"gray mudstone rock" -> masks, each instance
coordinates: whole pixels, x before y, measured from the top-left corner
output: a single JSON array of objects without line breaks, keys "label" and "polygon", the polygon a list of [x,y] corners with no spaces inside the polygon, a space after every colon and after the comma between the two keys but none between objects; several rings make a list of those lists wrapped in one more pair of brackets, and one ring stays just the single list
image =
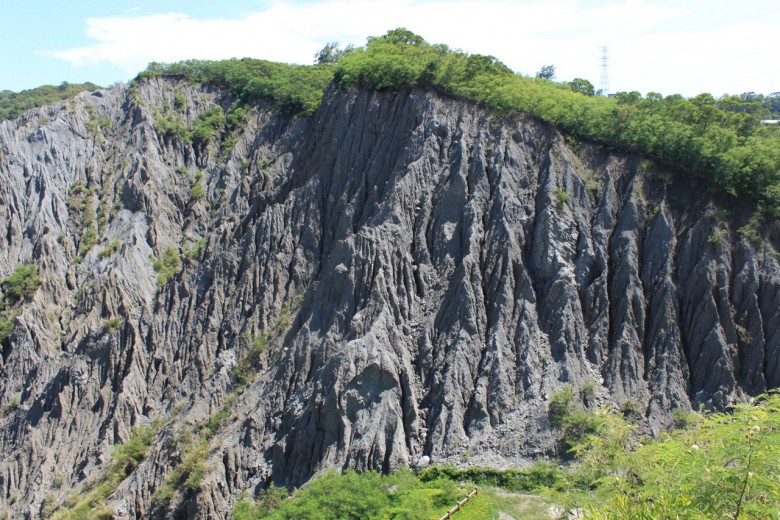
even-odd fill
[{"label": "gray mudstone rock", "polygon": [[[671,425],[673,408],[722,407],[780,385],[780,274],[777,224],[763,224],[761,243],[750,243],[736,231],[749,220],[750,211],[723,211],[709,187],[658,167],[655,175],[644,174],[641,158],[606,152],[585,142],[572,147],[555,128],[525,117],[499,118],[482,107],[417,88],[391,92],[329,89],[317,114],[308,119],[286,120],[263,104],[253,107],[231,146],[225,134],[204,143],[189,142],[158,124],[166,111],[186,126],[212,106],[228,107],[235,100],[218,89],[155,78],[33,110],[0,126],[0,277],[26,262],[37,265],[45,282],[16,318],[11,337],[3,343],[0,399],[21,404],[0,420],[0,508],[20,517],[37,518],[44,502],[57,504],[111,468],[113,446],[127,441],[137,426],[153,426],[157,432],[146,459],[131,471],[108,500],[117,518],[227,518],[240,491],[253,493],[268,485],[299,486],[326,467],[387,470],[422,462],[514,466],[557,454],[557,432],[548,419],[549,398],[567,383],[586,407],[637,401],[644,430],[656,432]],[[193,489],[168,483],[169,500],[161,500],[168,476],[201,441],[206,473]],[[170,278],[159,283],[155,264],[170,247],[182,261]],[[269,341],[263,350],[252,351],[262,332]],[[175,110],[174,95],[186,100]]]}]

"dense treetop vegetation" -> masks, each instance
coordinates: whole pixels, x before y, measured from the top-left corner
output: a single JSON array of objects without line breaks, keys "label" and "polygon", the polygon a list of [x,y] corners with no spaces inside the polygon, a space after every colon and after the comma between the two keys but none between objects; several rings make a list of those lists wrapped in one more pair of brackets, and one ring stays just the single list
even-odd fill
[{"label": "dense treetop vegetation", "polygon": [[365,47],[340,50],[331,43],[316,56],[318,66],[287,65],[252,59],[217,61],[188,61],[172,64],[153,63],[138,77],[181,76],[193,81],[224,86],[246,103],[266,98],[287,115],[310,115],[318,108],[325,88],[332,78],[345,88],[359,85],[379,89],[398,89],[410,86],[431,86],[458,97],[488,105],[500,114],[523,112],[559,126],[564,132],[618,149],[637,152],[676,167],[689,174],[707,176],[728,194],[751,198],[776,214],[780,206],[780,129],[762,124],[761,120],[780,113],[780,96],[749,93],[718,98],[706,93],[687,100],[680,95],[662,96],[653,92],[643,96],[637,92],[621,93],[611,99],[593,95],[593,85],[579,78],[569,83],[555,83],[544,75],[532,78],[516,74],[494,57],[462,52],[440,44],[430,44],[421,37],[405,29],[395,29],[380,37],[369,38]]},{"label": "dense treetop vegetation", "polygon": [[0,91],[0,120],[13,119],[17,117],[27,110],[46,105],[65,99],[72,97],[81,92],[86,91],[92,91],[96,90],[100,87],[92,83],[76,84],[71,84],[64,82],[58,86],[47,85],[23,91],[17,93],[6,90]]},{"label": "dense treetop vegetation", "polygon": [[[717,98],[705,93],[690,99],[677,95],[665,96],[655,93],[624,92],[611,99],[593,95],[593,85],[580,77],[568,83],[553,83],[554,66],[548,66],[534,78],[516,74],[494,57],[467,53],[439,44],[430,44],[421,37],[405,29],[395,29],[382,36],[369,38],[365,47],[339,49],[336,43],[330,43],[315,56],[316,65],[309,66],[284,64],[249,58],[218,61],[191,60],[170,64],[152,63],[138,77],[177,76],[195,82],[223,86],[246,105],[265,98],[288,117],[312,115],[320,105],[325,88],[334,79],[345,88],[360,85],[380,89],[398,89],[410,86],[430,86],[458,97],[484,104],[500,114],[525,113],[556,125],[566,133],[622,150],[636,152],[680,169],[687,174],[708,177],[727,194],[751,198],[772,215],[780,213],[780,126],[761,124],[762,119],[780,118],[780,92],[765,96],[751,92]],[[72,85],[65,83],[57,87],[46,86],[17,93],[0,91],[0,119],[15,117],[25,110],[71,96],[78,92],[98,88],[94,84]]]},{"label": "dense treetop vegetation", "polygon": [[573,135],[630,151],[635,151],[664,162],[676,165],[686,172],[708,176],[727,193],[749,197],[777,209],[780,204],[780,133],[760,123],[769,114],[763,100],[749,95],[715,98],[707,93],[689,99],[676,95],[664,97],[654,92],[643,96],[639,92],[622,93],[613,99],[586,95],[567,84],[557,84],[542,78],[527,78],[514,73],[492,56],[471,55],[440,45],[432,45],[407,30],[396,29],[381,37],[370,39],[364,48],[354,49],[338,62],[335,73],[342,86],[365,85],[377,88],[399,88],[409,85],[431,85],[456,96],[485,104],[500,113],[523,112],[555,124]]},{"label": "dense treetop vegetation", "polygon": [[245,103],[255,102],[260,99],[270,99],[274,107],[289,116],[298,115],[310,115],[319,107],[324,90],[333,77],[332,66],[328,64],[308,66],[283,64],[248,58],[217,61],[190,60],[171,64],[153,63],[139,75],[139,79],[161,76],[177,76],[185,78],[189,81],[221,86],[227,89]]},{"label": "dense treetop vegetation", "polygon": [[[480,500],[466,506],[456,517],[467,519],[493,519],[502,511],[512,513],[500,499],[510,496],[529,502],[531,492],[546,502],[536,515],[525,509],[521,518],[549,518],[548,506],[557,503],[561,512],[579,507],[588,519],[726,519],[777,518],[780,513],[780,394],[771,394],[756,399],[750,404],[737,405],[731,413],[677,413],[682,428],[654,439],[639,437],[626,414],[610,408],[564,413],[561,441],[572,445],[573,463],[564,469],[551,462],[542,462],[528,469],[508,469],[431,467],[414,474],[407,470],[385,476],[370,472],[360,475],[353,472],[323,474],[287,499],[285,490],[274,488],[265,491],[255,500],[245,499],[236,505],[234,520],[305,518],[322,519],[359,518],[435,518],[444,513],[476,485],[480,487]],[[575,432],[569,426],[578,421],[583,427]],[[491,493],[492,486],[502,489]]]}]

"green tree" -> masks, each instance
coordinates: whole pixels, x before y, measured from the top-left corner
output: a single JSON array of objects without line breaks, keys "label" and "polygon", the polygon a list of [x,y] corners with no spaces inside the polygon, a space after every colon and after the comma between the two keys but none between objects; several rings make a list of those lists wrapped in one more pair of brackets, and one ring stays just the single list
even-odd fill
[{"label": "green tree", "polygon": [[651,441],[638,445],[635,451],[627,450],[625,425],[615,414],[611,420],[623,423],[622,427],[600,429],[601,436],[589,436],[579,452],[585,464],[608,478],[601,479],[588,518],[693,518],[724,519],[777,518],[780,492],[780,395],[775,393],[758,398],[753,404],[737,404],[733,413],[711,413],[689,428],[662,435],[657,442]]},{"label": "green tree", "polygon": [[595,96],[595,86],[586,79],[576,78],[567,84],[574,92],[578,92],[584,95],[589,96]]},{"label": "green tree", "polygon": [[536,77],[542,79],[550,80],[554,80],[556,75],[556,70],[554,65],[545,65],[536,73]]},{"label": "green tree", "polygon": [[763,103],[768,112],[769,117],[773,119],[780,119],[780,92],[774,92],[764,97]]},{"label": "green tree", "polygon": [[[159,75],[184,76],[190,81],[222,86],[246,105],[264,99],[288,117],[308,116],[317,111],[327,84],[334,78],[343,89],[357,86],[395,90],[412,86],[432,86],[451,95],[483,104],[500,115],[515,112],[523,112],[559,127],[575,138],[583,138],[627,151],[644,154],[650,159],[673,164],[682,173],[711,179],[725,194],[753,199],[770,215],[780,214],[780,131],[760,124],[761,113],[767,114],[767,99],[780,104],[779,96],[766,96],[759,104],[760,95],[749,93],[717,99],[707,93],[688,100],[680,95],[662,96],[652,92],[645,98],[638,92],[619,93],[615,99],[580,94],[590,92],[588,84],[573,80],[574,85],[535,80],[516,74],[492,56],[469,55],[440,44],[431,44],[407,29],[397,28],[382,36],[368,38],[366,45],[349,51],[334,64],[298,66],[248,59],[213,62],[193,60],[171,64],[151,64],[138,79]],[[196,137],[205,143],[223,126],[204,124]],[[554,79],[554,66],[548,65],[540,70],[538,77]],[[173,123],[170,132],[182,130]],[[197,129],[184,129],[188,136]]]},{"label": "green tree", "polygon": [[20,264],[15,268],[14,273],[0,282],[3,288],[5,300],[9,303],[13,304],[23,299],[29,298],[35,293],[42,283],[42,279],[38,275],[38,270],[36,266],[32,264]]},{"label": "green tree", "polygon": [[339,42],[335,41],[333,42],[329,42],[319,51],[314,56],[314,63],[318,65],[331,64],[337,63],[342,58],[354,47],[350,44],[343,48],[340,48]]}]

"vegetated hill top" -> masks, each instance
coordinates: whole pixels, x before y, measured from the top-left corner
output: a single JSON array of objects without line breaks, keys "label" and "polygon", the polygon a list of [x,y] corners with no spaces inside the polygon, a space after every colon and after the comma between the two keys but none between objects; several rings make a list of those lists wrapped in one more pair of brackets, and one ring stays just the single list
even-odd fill
[{"label": "vegetated hill top", "polygon": [[[291,117],[312,115],[320,105],[325,88],[334,79],[343,87],[361,85],[381,89],[397,89],[410,86],[431,86],[458,97],[487,105],[500,114],[523,112],[554,124],[574,136],[624,150],[636,151],[692,174],[708,176],[729,195],[749,197],[775,217],[780,206],[780,129],[762,124],[762,119],[780,116],[780,95],[763,96],[751,92],[717,99],[710,94],[702,94],[689,99],[677,94],[664,97],[657,93],[621,92],[611,99],[592,95],[590,90],[582,90],[582,80],[560,83],[516,74],[494,57],[453,50],[443,44],[431,44],[412,32],[399,28],[379,37],[371,37],[365,46],[341,51],[328,46],[331,52],[320,54],[318,65],[291,65],[250,58],[215,61],[189,60],[171,64],[153,63],[137,77],[141,79],[157,76],[182,76],[193,82],[216,85],[226,88],[244,104],[263,98],[272,100],[274,107]],[[0,95],[0,120],[16,117],[25,110],[70,97],[80,92],[100,88],[91,83],[63,85],[44,86],[18,93],[3,91]]]},{"label": "vegetated hill top", "polygon": [[153,64],[139,75],[140,79],[155,76],[183,76],[192,81],[224,86],[245,103],[261,98],[271,99],[275,106],[289,115],[310,115],[318,108],[324,90],[332,77],[344,88],[360,85],[381,89],[397,89],[413,86],[431,86],[455,96],[487,105],[499,114],[522,112],[554,124],[573,136],[628,151],[634,151],[676,167],[689,174],[707,176],[727,194],[751,198],[774,216],[780,206],[780,129],[763,125],[760,120],[770,116],[775,97],[764,98],[751,93],[717,99],[707,93],[688,99],[678,95],[663,96],[652,92],[644,96],[637,92],[619,93],[614,99],[584,94],[578,83],[560,83],[518,75],[492,56],[465,53],[441,44],[430,44],[421,37],[405,29],[395,29],[380,37],[370,38],[365,46],[346,50],[335,62],[311,66],[287,65],[252,59],[230,60],[213,62],[192,60],[173,64]]},{"label": "vegetated hill top", "polygon": [[81,84],[71,84],[63,81],[59,86],[45,85],[31,89],[15,92],[7,90],[0,91],[0,121],[15,118],[30,109],[46,105],[72,97],[81,92],[98,90],[101,86],[88,82]]}]

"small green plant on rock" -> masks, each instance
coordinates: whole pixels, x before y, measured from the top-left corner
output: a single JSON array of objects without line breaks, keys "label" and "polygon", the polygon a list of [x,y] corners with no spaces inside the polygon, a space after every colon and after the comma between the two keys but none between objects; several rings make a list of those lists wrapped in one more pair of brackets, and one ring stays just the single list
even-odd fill
[{"label": "small green plant on rock", "polygon": [[2,417],[6,417],[14,411],[20,406],[20,400],[18,396],[14,396],[4,403],[2,407],[1,413]]},{"label": "small green plant on rock", "polygon": [[466,449],[461,455],[460,458],[462,463],[468,463],[471,457],[472,453],[470,449]]},{"label": "small green plant on rock", "polygon": [[152,498],[157,508],[167,507],[177,495],[179,491],[188,492],[196,491],[199,487],[203,477],[207,470],[206,460],[208,456],[208,443],[206,439],[199,439],[189,443],[188,447],[184,449],[179,458],[179,463],[166,475],[164,484],[157,489]]},{"label": "small green plant on rock", "polygon": [[181,269],[181,259],[177,250],[177,249],[172,246],[168,246],[165,251],[162,258],[152,258],[153,266],[158,275],[158,286],[163,286]]},{"label": "small green plant on rock", "polygon": [[190,193],[190,199],[192,203],[204,197],[206,192],[203,184],[199,181],[192,186]]},{"label": "small green plant on rock", "polygon": [[757,246],[761,244],[761,236],[759,232],[759,228],[761,223],[761,213],[757,211],[749,220],[746,224],[738,229],[738,233],[752,244],[752,245]]},{"label": "small green plant on rock", "polygon": [[125,476],[129,475],[146,457],[150,446],[156,434],[156,428],[142,426],[134,428],[131,437],[123,444],[116,445],[112,454],[114,461],[114,470],[118,472],[123,472]]},{"label": "small green plant on rock", "polygon": [[116,332],[123,321],[122,319],[118,317],[107,319],[102,321],[103,328],[106,332],[111,333]]},{"label": "small green plant on rock", "polygon": [[583,382],[581,392],[582,390],[582,395],[586,398],[591,398],[596,395],[597,388],[597,384],[593,379],[587,379]]},{"label": "small green plant on rock", "polygon": [[38,273],[37,267],[31,264],[21,264],[16,267],[14,273],[0,282],[4,292],[2,301],[0,301],[0,342],[4,342],[10,337],[14,327],[16,318],[22,313],[22,302],[30,300],[43,282]]},{"label": "small green plant on rock", "polygon": [[549,412],[551,421],[554,426],[559,427],[563,426],[565,420],[571,415],[573,408],[573,390],[571,385],[564,385],[561,390],[553,394],[549,407]]},{"label": "small green plant on rock", "polygon": [[101,472],[98,477],[87,482],[80,493],[72,493],[54,512],[52,520],[94,520],[107,520],[113,517],[114,508],[105,502],[126,477],[146,458],[149,448],[157,433],[157,427],[135,427],[131,436],[124,444],[115,446],[112,455],[114,462],[108,469]]},{"label": "small green plant on rock", "polygon": [[201,255],[203,250],[208,242],[208,238],[204,237],[197,241],[193,247],[186,252],[186,256],[190,258],[191,260],[195,260],[199,259]]},{"label": "small green plant on rock", "polygon": [[218,130],[223,125],[225,117],[220,106],[214,106],[198,115],[197,122],[193,125],[192,134],[191,132],[193,144],[207,145],[213,137],[214,132]]},{"label": "small green plant on rock", "polygon": [[633,398],[628,398],[624,400],[620,406],[620,412],[627,418],[635,418],[641,416],[641,404],[637,399]]},{"label": "small green plant on rock", "polygon": [[720,243],[727,236],[728,232],[726,230],[715,228],[712,233],[708,236],[707,241],[709,244],[716,245]]},{"label": "small green plant on rock", "polygon": [[182,94],[178,93],[177,92],[174,96],[174,101],[173,105],[176,110],[181,110],[186,104],[186,99]]},{"label": "small green plant on rock", "polygon": [[112,240],[109,244],[98,253],[99,258],[104,259],[112,255],[117,252],[121,244],[121,239],[117,238]]},{"label": "small green plant on rock", "polygon": [[78,253],[76,260],[77,264],[81,262],[86,254],[90,251],[97,241],[97,232],[95,228],[91,227],[85,229],[83,233],[79,244]]},{"label": "small green plant on rock", "polygon": [[222,407],[215,413],[210,416],[208,421],[205,425],[202,430],[207,440],[212,438],[222,427],[233,412],[233,405],[238,394],[232,393],[226,396]]},{"label": "small green plant on rock", "polygon": [[244,353],[233,368],[233,377],[240,392],[253,382],[260,366],[261,356],[267,347],[268,341],[268,337],[260,333],[256,334],[246,332],[242,338],[245,348]]},{"label": "small green plant on rock", "polygon": [[565,190],[558,189],[555,193],[555,197],[556,207],[559,211],[563,210],[564,206],[570,200],[570,196]]}]

